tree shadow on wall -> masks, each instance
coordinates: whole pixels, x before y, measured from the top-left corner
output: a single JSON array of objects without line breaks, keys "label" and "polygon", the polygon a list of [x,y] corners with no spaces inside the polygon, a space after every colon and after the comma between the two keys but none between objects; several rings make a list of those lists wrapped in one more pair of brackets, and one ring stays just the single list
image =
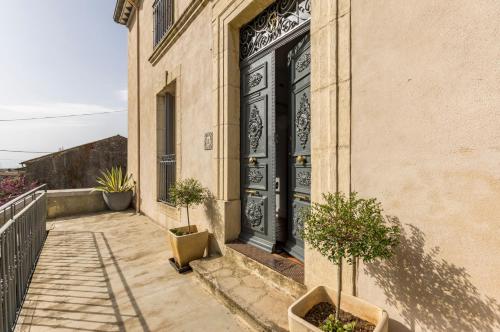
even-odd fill
[{"label": "tree shadow on wall", "polygon": [[216,255],[221,253],[221,250],[215,237],[215,234],[224,234],[222,226],[222,217],[220,213],[217,205],[217,201],[213,194],[209,192],[207,195],[207,199],[204,205],[205,213],[208,219],[208,222],[212,231],[209,236],[209,255]]},{"label": "tree shadow on wall", "polygon": [[[401,326],[392,326],[397,331],[415,331],[416,325],[425,331],[470,331],[493,332],[500,328],[500,306],[495,299],[482,296],[470,280],[470,276],[464,268],[451,264],[439,257],[439,246],[425,251],[425,235],[421,230],[411,224],[403,228],[397,217],[388,217],[401,227],[401,242],[394,256],[390,260],[367,264],[365,271],[374,278],[378,286],[382,288],[387,298],[387,303],[398,308],[405,321],[411,329]],[[396,321],[390,323],[398,325]]]}]

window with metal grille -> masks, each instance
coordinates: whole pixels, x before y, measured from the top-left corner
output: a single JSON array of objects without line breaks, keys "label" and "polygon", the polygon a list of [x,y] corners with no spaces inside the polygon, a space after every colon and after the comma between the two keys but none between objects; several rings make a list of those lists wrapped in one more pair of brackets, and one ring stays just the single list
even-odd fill
[{"label": "window with metal grille", "polygon": [[175,141],[175,109],[174,96],[170,94],[166,94],[163,98],[162,107],[158,118],[160,122],[158,130],[159,136],[159,143],[161,147],[161,153],[159,157],[158,192],[158,200],[169,204],[173,203],[170,197],[169,192],[170,187],[175,183],[176,177],[176,159],[175,150],[176,146]]},{"label": "window with metal grille", "polygon": [[153,5],[154,25],[154,47],[158,44],[168,32],[174,21],[174,0],[156,0]]}]

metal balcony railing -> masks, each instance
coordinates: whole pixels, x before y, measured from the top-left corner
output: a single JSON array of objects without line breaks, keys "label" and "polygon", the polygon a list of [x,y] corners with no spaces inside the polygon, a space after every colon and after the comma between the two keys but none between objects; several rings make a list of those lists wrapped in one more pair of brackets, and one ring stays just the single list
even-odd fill
[{"label": "metal balcony railing", "polygon": [[167,33],[170,28],[174,22],[174,5],[173,0],[156,0],[153,5],[154,27],[154,47],[158,44]]},{"label": "metal balcony railing", "polygon": [[158,196],[158,200],[169,204],[173,203],[169,195],[169,188],[175,183],[176,173],[176,161],[175,154],[168,154],[160,157],[159,164],[159,180],[158,187],[159,185]]},{"label": "metal balcony railing", "polygon": [[0,207],[1,224],[0,231],[0,331],[12,331],[17,319],[41,250],[46,238],[46,228],[47,198],[46,185],[42,185],[16,198]]}]

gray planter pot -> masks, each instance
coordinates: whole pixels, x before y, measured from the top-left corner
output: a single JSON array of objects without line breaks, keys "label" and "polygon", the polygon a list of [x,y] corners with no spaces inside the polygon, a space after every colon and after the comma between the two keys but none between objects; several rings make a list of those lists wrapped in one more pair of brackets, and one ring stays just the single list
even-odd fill
[{"label": "gray planter pot", "polygon": [[106,204],[109,208],[110,210],[117,211],[122,211],[128,208],[130,204],[132,199],[133,193],[132,191],[128,191],[126,192],[113,192],[111,193],[103,192],[103,197]]}]

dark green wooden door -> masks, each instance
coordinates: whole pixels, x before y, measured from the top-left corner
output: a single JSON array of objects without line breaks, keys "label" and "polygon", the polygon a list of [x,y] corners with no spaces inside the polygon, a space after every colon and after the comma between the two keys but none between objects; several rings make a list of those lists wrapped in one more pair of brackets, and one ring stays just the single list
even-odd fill
[{"label": "dark green wooden door", "polygon": [[310,97],[310,70],[311,60],[309,35],[305,35],[291,50],[289,54],[290,86],[290,123],[291,132],[289,160],[289,180],[288,197],[289,201],[288,228],[288,234],[285,249],[293,256],[303,260],[304,254],[304,244],[299,232],[303,226],[301,218],[300,209],[310,206],[311,172],[311,161],[310,136],[311,130]]},{"label": "dark green wooden door", "polygon": [[242,226],[240,238],[245,241],[253,244],[267,251],[273,251],[276,241],[274,215],[276,207],[274,186],[275,180],[275,147],[274,143],[275,127],[275,93],[274,78],[275,70],[274,63],[275,53],[271,52],[241,68],[241,117],[240,121],[241,151],[241,200],[242,204],[241,213]]}]

